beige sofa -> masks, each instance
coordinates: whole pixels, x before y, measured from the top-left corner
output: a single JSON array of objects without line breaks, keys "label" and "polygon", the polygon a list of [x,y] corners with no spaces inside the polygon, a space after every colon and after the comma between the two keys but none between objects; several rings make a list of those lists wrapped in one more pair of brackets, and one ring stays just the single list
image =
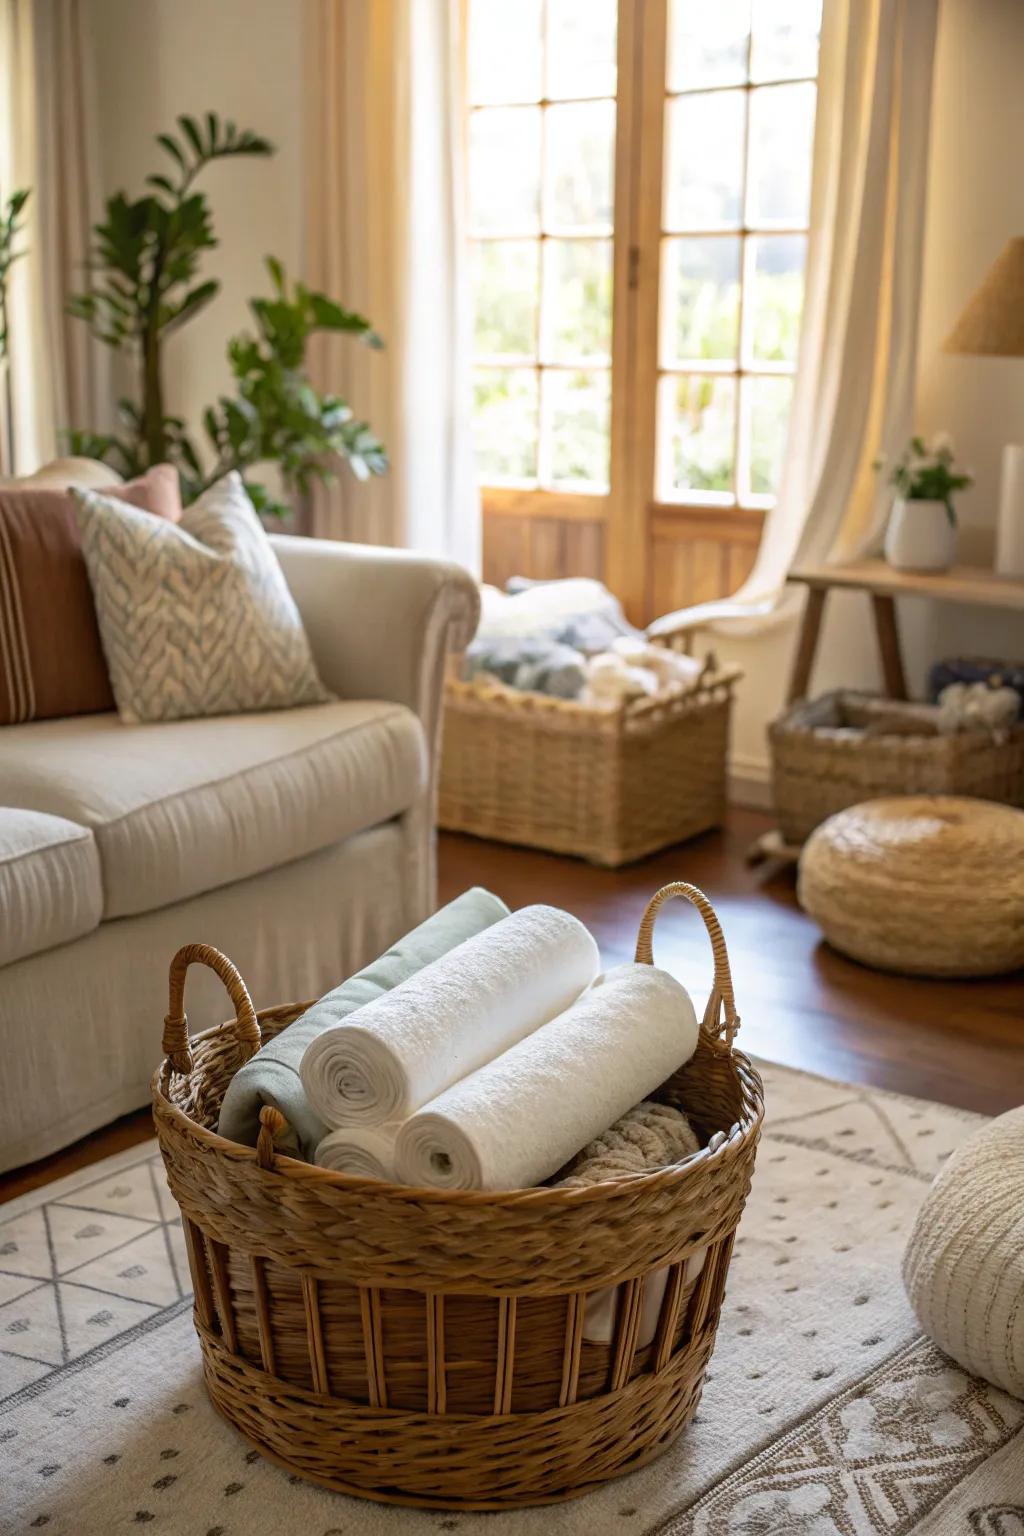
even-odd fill
[{"label": "beige sofa", "polygon": [[[435,890],[434,802],[445,654],[470,640],[477,620],[477,588],[460,568],[414,554],[282,536],[273,541],[308,631],[320,674],[339,702],[293,711],[127,727],[113,714],[34,722],[0,730],[0,1170],[34,1160],[145,1103],[160,1044],[169,959],[181,944],[199,939],[225,950],[244,975],[257,1007],[313,996],[366,962],[434,908]],[[187,1007],[193,1030],[218,1023],[231,1012],[219,981],[195,968],[188,974]]]}]

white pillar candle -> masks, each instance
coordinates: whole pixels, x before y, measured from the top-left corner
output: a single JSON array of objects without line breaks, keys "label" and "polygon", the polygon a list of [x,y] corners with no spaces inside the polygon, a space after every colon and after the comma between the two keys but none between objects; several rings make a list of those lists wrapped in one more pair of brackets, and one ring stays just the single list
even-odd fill
[{"label": "white pillar candle", "polygon": [[1024,578],[1024,445],[1010,444],[1003,448],[1001,488],[997,528],[995,568],[997,574],[1005,577]]}]

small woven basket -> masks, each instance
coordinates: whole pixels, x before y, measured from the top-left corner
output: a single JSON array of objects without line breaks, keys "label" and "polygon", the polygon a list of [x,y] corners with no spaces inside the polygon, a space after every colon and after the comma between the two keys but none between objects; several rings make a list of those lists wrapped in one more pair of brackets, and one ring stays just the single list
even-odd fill
[{"label": "small woven basket", "polygon": [[817,826],[833,814],[864,801],[900,794],[961,795],[1024,807],[1024,726],[996,734],[982,729],[947,735],[938,734],[936,705],[896,701],[844,690],[794,704],[769,726],[775,811],[783,841],[796,845],[803,843]]},{"label": "small woven basket", "polygon": [[[265,1108],[257,1149],[234,1145],[214,1131],[224,1090],[240,1064],[309,1006],[304,1002],[255,1014],[241,977],[219,952],[201,944],[184,947],[172,961],[164,1062],[152,1080],[155,1120],[170,1187],[181,1209],[195,1295],[194,1315],[211,1401],[265,1456],[333,1490],[393,1503],[443,1508],[497,1509],[564,1500],[649,1461],[675,1440],[695,1410],[714,1341],[735,1232],[750,1184],[764,1104],[759,1077],[733,1043],[738,1024],[724,939],[708,899],[692,886],[674,883],[652,898],[639,929],[637,959],[651,964],[655,914],[669,896],[684,896],[699,909],[713,943],[714,981],[695,1055],[656,1095],[688,1113],[703,1149],[678,1165],[583,1188],[544,1188],[502,1193],[420,1190],[351,1178],[275,1154],[282,1116]],[[234,1020],[189,1042],[183,1000],[186,970],[194,961],[210,965],[224,981],[237,1012]],[[587,1296],[610,1285],[621,1287],[611,1344],[583,1339]],[[667,1266],[669,1273],[654,1341],[638,1347],[644,1277]]]},{"label": "small woven basket", "polygon": [[618,709],[597,709],[581,703],[510,688],[498,682],[449,677],[446,684],[438,820],[442,829],[579,856],[605,867],[618,867],[720,825],[724,819],[727,757],[733,690],[740,670],[708,668],[693,685],[675,685],[658,696],[630,701]]}]

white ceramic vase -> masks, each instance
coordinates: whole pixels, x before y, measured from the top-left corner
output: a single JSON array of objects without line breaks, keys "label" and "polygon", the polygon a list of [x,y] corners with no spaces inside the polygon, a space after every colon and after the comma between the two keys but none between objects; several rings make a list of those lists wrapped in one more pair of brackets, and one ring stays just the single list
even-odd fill
[{"label": "white ceramic vase", "polygon": [[940,571],[948,569],[953,563],[956,546],[956,530],[943,501],[898,498],[894,501],[887,528],[884,546],[886,561],[896,569],[912,571]]}]

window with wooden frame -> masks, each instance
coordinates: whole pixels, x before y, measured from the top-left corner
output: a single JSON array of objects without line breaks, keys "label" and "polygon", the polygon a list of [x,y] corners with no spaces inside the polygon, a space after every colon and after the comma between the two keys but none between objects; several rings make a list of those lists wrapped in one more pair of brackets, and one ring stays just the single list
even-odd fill
[{"label": "window with wooden frame", "polygon": [[777,485],[786,436],[802,304],[821,0],[470,0],[469,92],[470,217],[473,263],[476,440],[485,518],[485,576],[599,574],[619,593],[636,619],[732,590],[749,568]]}]

